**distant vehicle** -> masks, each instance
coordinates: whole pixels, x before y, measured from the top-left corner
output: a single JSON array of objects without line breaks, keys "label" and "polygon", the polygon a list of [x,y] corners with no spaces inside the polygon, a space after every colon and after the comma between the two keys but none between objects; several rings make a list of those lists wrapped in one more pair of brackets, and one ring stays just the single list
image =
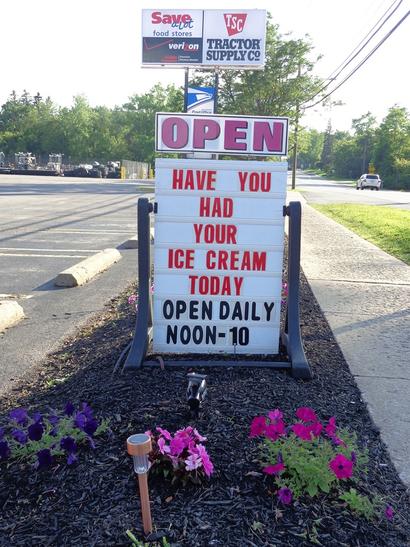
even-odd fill
[{"label": "distant vehicle", "polygon": [[366,188],[380,190],[382,186],[382,181],[379,175],[377,174],[363,174],[358,180],[356,186],[357,190],[361,189],[362,190]]}]

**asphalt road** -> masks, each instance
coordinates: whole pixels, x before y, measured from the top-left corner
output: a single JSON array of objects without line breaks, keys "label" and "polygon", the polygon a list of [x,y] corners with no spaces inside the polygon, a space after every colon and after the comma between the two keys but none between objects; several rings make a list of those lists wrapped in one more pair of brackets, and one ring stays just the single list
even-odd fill
[{"label": "asphalt road", "polygon": [[[29,367],[37,362],[60,343],[62,339],[93,314],[103,309],[106,302],[136,279],[136,250],[121,249],[121,244],[136,234],[136,203],[139,196],[152,196],[153,182],[128,182],[51,177],[17,176],[0,175],[0,298],[15,298],[24,308],[26,319],[0,336],[0,391],[10,384]],[[108,247],[119,247],[123,259],[83,287],[64,289],[54,287],[53,279],[59,272]]]},{"label": "asphalt road", "polygon": [[[385,205],[410,210],[410,192],[404,192],[388,190],[383,189],[379,191],[367,189],[365,190],[358,190],[348,181],[335,182],[316,176],[298,172],[296,179],[296,189],[302,192],[306,200],[310,203],[326,204],[329,203],[354,203],[368,205]],[[290,177],[287,182],[290,184]]]}]

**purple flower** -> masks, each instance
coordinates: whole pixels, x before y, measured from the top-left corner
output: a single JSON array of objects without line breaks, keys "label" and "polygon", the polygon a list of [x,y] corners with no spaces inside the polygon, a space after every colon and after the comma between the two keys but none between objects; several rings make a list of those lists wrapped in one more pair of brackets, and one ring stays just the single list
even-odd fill
[{"label": "purple flower", "polygon": [[334,474],[335,474],[338,479],[343,479],[352,477],[353,471],[353,462],[347,458],[342,454],[337,454],[329,463],[329,467]]},{"label": "purple flower", "polygon": [[385,509],[385,517],[389,520],[393,520],[394,515],[394,511],[392,507],[389,505],[387,505]]},{"label": "purple flower", "polygon": [[35,412],[32,419],[33,419],[33,421],[37,423],[41,423],[43,418],[41,414],[42,413],[36,412]]},{"label": "purple flower", "polygon": [[82,405],[82,412],[87,418],[88,419],[92,419],[93,417],[93,411],[91,407],[85,402],[83,402]]},{"label": "purple flower", "polygon": [[99,423],[93,418],[86,420],[86,424],[85,424],[83,429],[86,434],[90,436],[92,436],[95,432],[97,430]]},{"label": "purple flower", "polygon": [[22,430],[18,429],[14,429],[11,433],[11,434],[15,440],[19,442],[21,444],[26,444],[27,442],[27,434]]},{"label": "purple flower", "polygon": [[64,410],[64,414],[68,416],[70,416],[74,413],[75,409],[74,405],[70,402],[67,402]]},{"label": "purple flower", "polygon": [[301,407],[296,410],[296,416],[301,420],[304,422],[308,422],[311,421],[315,422],[318,420],[317,416],[315,412],[312,408],[308,407]]},{"label": "purple flower", "polygon": [[213,473],[214,469],[214,467],[207,452],[205,447],[203,445],[199,444],[196,448],[198,454],[201,458],[204,471],[206,476],[209,477]]},{"label": "purple flower", "polygon": [[57,415],[51,415],[48,417],[48,421],[49,421],[51,425],[56,426],[58,423],[60,419]]},{"label": "purple flower", "polygon": [[30,440],[35,441],[39,441],[42,437],[44,430],[44,429],[41,423],[37,422],[35,422],[28,427],[28,436]]},{"label": "purple flower", "polygon": [[72,452],[71,451],[68,455],[67,460],[67,465],[71,465],[75,463],[78,459],[76,455]]},{"label": "purple flower", "polygon": [[169,441],[173,440],[172,439],[172,437],[168,430],[164,429],[160,427],[156,427],[156,429],[163,437]]},{"label": "purple flower", "polygon": [[53,462],[53,457],[49,449],[42,449],[37,452],[37,467],[40,468],[45,468],[50,466]]},{"label": "purple flower", "polygon": [[287,505],[291,503],[292,499],[292,490],[286,487],[281,487],[277,493],[279,500],[285,505]]},{"label": "purple flower", "polygon": [[351,460],[354,466],[356,463],[357,459],[356,455],[354,451],[352,451],[351,454]]},{"label": "purple flower", "polygon": [[187,471],[191,471],[196,469],[202,466],[202,462],[201,457],[197,454],[191,454],[185,461]]},{"label": "purple flower", "polygon": [[8,444],[7,441],[0,441],[0,459],[7,459],[10,454],[10,449]]},{"label": "purple flower", "polygon": [[87,420],[87,418],[85,414],[81,412],[77,412],[74,418],[74,423],[76,427],[82,430],[83,430],[86,424]]},{"label": "purple flower", "polygon": [[18,408],[13,410],[9,413],[10,419],[14,421],[19,424],[23,425],[27,422],[28,418],[27,410],[23,408]]},{"label": "purple flower", "polygon": [[70,436],[69,436],[62,438],[60,442],[60,447],[68,452],[76,452],[77,450],[77,445],[75,441],[75,439]]},{"label": "purple flower", "polygon": [[254,437],[259,436],[264,434],[266,430],[266,418],[263,416],[258,416],[253,419],[250,428],[250,437]]}]

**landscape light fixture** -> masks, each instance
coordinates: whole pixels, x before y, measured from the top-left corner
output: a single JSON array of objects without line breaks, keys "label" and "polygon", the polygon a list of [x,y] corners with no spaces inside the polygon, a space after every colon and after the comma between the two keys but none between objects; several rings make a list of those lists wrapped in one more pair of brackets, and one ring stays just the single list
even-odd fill
[{"label": "landscape light fixture", "polygon": [[133,458],[134,470],[138,477],[143,527],[145,535],[152,533],[152,525],[150,505],[148,487],[147,474],[150,466],[148,456],[152,449],[152,445],[150,436],[146,434],[134,434],[127,438],[127,451]]},{"label": "landscape light fixture", "polygon": [[206,383],[207,375],[198,374],[194,372],[187,374],[188,382],[187,394],[187,399],[191,414],[192,417],[197,418],[199,414],[199,410],[206,396],[207,392],[207,385]]}]

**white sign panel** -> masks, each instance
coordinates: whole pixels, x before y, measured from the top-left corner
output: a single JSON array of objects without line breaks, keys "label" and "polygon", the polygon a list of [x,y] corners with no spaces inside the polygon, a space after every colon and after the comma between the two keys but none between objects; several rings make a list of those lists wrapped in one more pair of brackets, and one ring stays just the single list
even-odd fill
[{"label": "white sign panel", "polygon": [[215,66],[256,66],[264,65],[265,57],[266,10],[205,10],[204,15],[203,56],[203,64]]},{"label": "white sign panel", "polygon": [[253,69],[264,68],[265,58],[266,10],[229,10],[167,9],[143,9],[142,14],[142,65],[185,66],[209,66],[240,69],[244,68]]},{"label": "white sign panel", "polygon": [[287,162],[276,162],[156,159],[156,198],[154,266],[155,289],[154,296],[154,351],[173,353],[208,353],[273,354],[278,352],[280,322],[284,228],[283,208],[286,194]]},{"label": "white sign panel", "polygon": [[156,151],[178,153],[194,152],[223,153],[231,155],[256,155],[263,156],[287,154],[288,132],[288,118],[278,117],[227,116],[171,113],[156,113]]}]

